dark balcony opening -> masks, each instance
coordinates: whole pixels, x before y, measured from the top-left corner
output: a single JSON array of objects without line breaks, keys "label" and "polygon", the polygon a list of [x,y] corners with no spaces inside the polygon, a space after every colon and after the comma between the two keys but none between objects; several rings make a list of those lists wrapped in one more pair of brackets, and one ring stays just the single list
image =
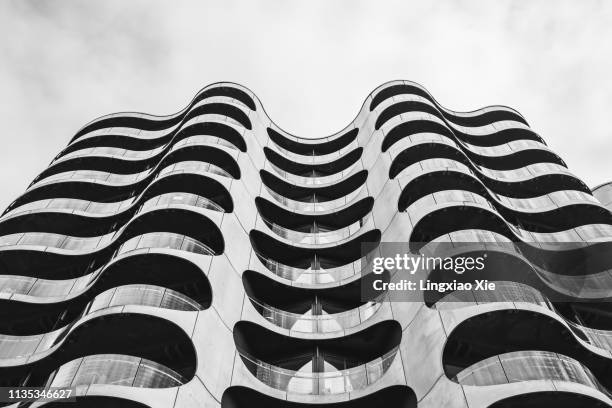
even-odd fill
[{"label": "dark balcony opening", "polygon": [[286,198],[307,203],[322,202],[330,201],[344,197],[353,192],[364,185],[367,179],[368,171],[362,170],[337,183],[320,187],[304,187],[295,185],[285,181],[265,170],[261,170],[260,175],[265,186],[276,193]]},{"label": "dark balcony opening", "polygon": [[[70,403],[70,408],[150,408],[149,406],[132,400],[117,397],[101,396],[82,396],[76,398],[76,401]],[[65,402],[49,402],[44,405],[45,408],[65,408],[66,404]]]},{"label": "dark balcony opening", "polygon": [[420,219],[415,225],[410,239],[411,245],[411,250],[418,251],[424,244],[450,232],[473,229],[482,229],[497,233],[513,241],[518,241],[518,237],[512,232],[504,220],[498,215],[491,211],[474,206],[458,204],[453,206],[432,211]]},{"label": "dark balcony opening", "polygon": [[140,284],[155,285],[173,290],[186,296],[199,304],[203,309],[207,309],[212,303],[212,289],[209,282],[204,273],[198,266],[190,261],[178,256],[156,253],[149,253],[125,257],[109,264],[103,271],[86,297],[90,299],[110,288],[133,284]]},{"label": "dark balcony opening", "polygon": [[205,175],[185,173],[179,173],[160,178],[147,187],[139,201],[143,202],[158,195],[171,192],[182,192],[194,194],[207,198],[211,200],[222,208],[226,212],[233,212],[233,201],[231,195],[225,186],[218,181]]},{"label": "dark balcony opening", "polygon": [[[202,310],[208,308],[212,301],[212,290],[210,284],[203,271],[196,265],[191,262],[177,256],[162,254],[149,253],[125,257],[109,264],[94,281],[89,288],[84,288],[83,292],[73,294],[65,300],[48,303],[41,303],[19,302],[15,300],[0,300],[0,332],[4,334],[24,336],[50,332],[72,323],[80,316],[89,301],[109,289],[134,284],[153,285],[173,290],[196,302]],[[52,284],[47,289],[53,291]]]},{"label": "dark balcony opening", "polygon": [[546,144],[542,138],[536,133],[530,129],[518,128],[508,128],[486,135],[470,135],[457,130],[454,131],[458,138],[475,146],[491,147],[518,140],[531,140],[539,142],[545,145]]},{"label": "dark balcony opening", "polygon": [[511,397],[505,398],[489,406],[489,408],[539,408],[544,407],[567,408],[573,408],[577,407],[584,408],[601,408],[607,406],[600,400],[589,395],[557,390],[555,391],[527,392]]},{"label": "dark balcony opening", "polygon": [[[394,385],[372,393],[368,395],[348,401],[341,402],[327,403],[323,405],[327,408],[370,408],[374,407],[397,408],[417,408],[416,394],[408,386]],[[234,386],[227,388],[222,397],[221,408],[251,408],[256,407],[279,408],[317,408],[323,406],[319,404],[299,403],[276,398],[259,392],[247,387],[239,386]]]},{"label": "dark balcony opening", "polygon": [[[75,213],[57,210],[57,201],[65,200],[64,209],[71,210],[70,199],[58,199],[54,202],[55,208],[47,209],[41,204],[41,210],[31,213],[25,212],[6,219],[0,223],[0,234],[5,235],[22,232],[44,232],[81,237],[91,237],[100,236],[115,231],[125,225],[145,203],[150,206],[169,204],[183,204],[196,207],[213,208],[217,211],[231,212],[233,208],[231,195],[221,183],[209,177],[198,175],[181,173],[158,179],[147,188],[138,200],[113,214],[108,212],[104,213],[96,202],[92,203],[96,210],[89,213],[84,209],[85,214]],[[82,208],[82,202],[75,201],[73,205],[77,208]],[[154,205],[148,200],[154,200],[159,197],[159,204]],[[168,197],[177,197],[176,201],[171,201]],[[108,203],[109,208],[116,203]],[[49,199],[47,203],[55,199]]]},{"label": "dark balcony opening", "polygon": [[[473,116],[457,115],[442,109],[440,111],[445,118],[458,125],[465,126],[482,126],[494,122],[504,120],[513,120],[529,125],[520,114],[503,109],[495,110],[481,113]],[[373,110],[385,100],[397,95],[406,94],[410,94],[420,96],[438,105],[437,101],[424,90],[416,86],[407,84],[400,84],[387,87],[383,89],[374,96],[370,105],[370,111]]]},{"label": "dark balcony opening", "polygon": [[424,90],[419,87],[413,85],[403,84],[399,84],[386,87],[377,93],[372,99],[370,106],[370,111],[374,110],[380,104],[387,99],[391,98],[394,96],[404,94],[411,94],[419,96],[431,101],[434,102],[433,98]]},{"label": "dark balcony opening", "polygon": [[218,226],[211,220],[208,217],[192,211],[172,208],[169,209],[161,209],[144,213],[131,221],[121,235],[121,242],[124,242],[133,237],[148,233],[161,233],[166,232],[179,234],[188,236],[205,245],[209,248],[217,255],[223,253],[225,244],[223,236]]},{"label": "dark balcony opening", "polygon": [[[158,117],[151,116],[149,117],[129,116],[127,113],[126,116],[116,116],[99,119],[79,130],[72,139],[71,143],[87,133],[98,129],[116,127],[127,127],[145,130],[162,130],[175,125],[183,121],[186,115],[191,110],[187,110],[181,114]],[[190,104],[190,107],[207,98],[215,96],[225,96],[239,100],[253,110],[257,109],[251,97],[243,91],[232,87],[217,87],[205,91],[196,96]]]},{"label": "dark balcony opening", "polygon": [[239,166],[233,157],[223,150],[213,146],[199,145],[189,145],[178,149],[168,154],[160,163],[158,170],[161,170],[169,165],[185,161],[194,161],[208,163],[215,165],[227,172],[235,179],[240,179],[241,174]]},{"label": "dark balcony opening", "polygon": [[214,102],[201,105],[188,111],[188,112],[184,117],[183,122],[186,122],[197,116],[208,114],[216,114],[223,115],[235,120],[247,129],[252,129],[251,122],[248,117],[241,109],[229,104],[220,102]]},{"label": "dark balcony opening", "polygon": [[173,144],[190,136],[205,135],[209,135],[218,137],[230,143],[243,152],[247,151],[246,143],[240,132],[230,126],[223,123],[210,121],[206,122],[202,122],[191,124],[178,131],[173,139]]},{"label": "dark balcony opening", "polygon": [[78,140],[70,144],[61,151],[55,158],[56,159],[73,152],[84,149],[96,147],[113,147],[136,151],[145,151],[154,149],[165,145],[173,139],[173,132],[169,132],[157,138],[149,139],[140,139],[133,137],[122,135],[118,135],[111,133],[98,136],[93,136],[83,139]]},{"label": "dark balcony opening", "polygon": [[235,99],[243,103],[250,109],[254,111],[256,110],[256,106],[252,98],[244,91],[240,89],[230,86],[215,86],[198,94],[193,100],[192,105],[204,99],[217,96],[223,96]]},{"label": "dark balcony opening", "polygon": [[[558,359],[558,355],[566,356],[584,365],[608,390],[612,384],[612,368],[607,357],[594,352],[580,344],[573,331],[559,321],[544,314],[525,310],[508,309],[488,312],[466,319],[449,334],[442,356],[445,373],[449,379],[455,379],[461,371],[483,360],[503,354],[521,352],[548,353],[558,353],[553,358]],[[518,356],[508,361],[517,361]],[[578,363],[567,363],[574,366]],[[529,361],[529,355],[524,361]],[[533,364],[538,365],[537,360]]]},{"label": "dark balcony opening", "polygon": [[251,322],[241,321],[234,326],[234,339],[238,350],[249,369],[257,369],[252,363],[260,362],[264,364],[268,364],[287,370],[298,371],[306,367],[306,372],[317,373],[332,370],[345,370],[363,365],[379,358],[387,353],[395,351],[402,337],[400,324],[395,321],[386,321],[378,323],[359,332],[344,337],[312,340],[285,336],[271,331]]},{"label": "dark balcony opening", "polygon": [[400,153],[394,158],[389,171],[389,177],[393,179],[399,175],[403,170],[418,162],[430,159],[448,159],[456,161],[469,167],[473,167],[462,152],[456,148],[439,143],[432,142],[415,145],[407,148]]},{"label": "dark balcony opening", "polygon": [[354,309],[366,303],[362,298],[362,279],[340,286],[321,289],[308,289],[300,287],[289,286],[269,278],[257,272],[248,270],[244,272],[242,280],[247,294],[257,309],[267,306],[284,311],[297,314],[303,314],[310,311],[315,315],[324,312],[330,314],[340,313]]},{"label": "dark balcony opening", "polygon": [[264,154],[271,164],[286,172],[299,176],[306,177],[322,177],[340,173],[354,164],[361,158],[363,148],[359,147],[344,155],[340,158],[326,163],[316,164],[307,164],[295,162],[267,147],[264,147]]},{"label": "dark balcony opening", "polygon": [[151,176],[134,183],[118,186],[107,185],[100,183],[94,183],[87,181],[72,181],[54,182],[44,185],[38,187],[25,193],[18,198],[5,210],[9,211],[22,205],[31,202],[39,200],[58,198],[70,198],[108,203],[125,200],[135,196],[147,186],[150,182]]},{"label": "dark balcony opening", "polygon": [[384,109],[379,115],[376,121],[375,128],[376,130],[380,129],[383,125],[392,118],[407,112],[423,112],[431,114],[443,120],[445,119],[438,109],[431,105],[423,102],[415,101],[404,101],[395,103]]},{"label": "dark balcony opening", "polygon": [[82,357],[100,354],[113,354],[144,358],[168,368],[179,374],[185,383],[194,377],[196,368],[196,353],[189,335],[171,321],[166,319],[144,314],[126,313],[118,313],[100,316],[80,324],[66,331],[56,339],[53,345],[59,347],[48,356],[25,365],[0,368],[0,386],[19,386],[44,387],[50,375],[62,365]]},{"label": "dark balcony opening", "polygon": [[322,268],[332,268],[342,266],[348,264],[357,260],[377,247],[381,238],[381,234],[379,230],[372,230],[360,235],[352,240],[336,246],[312,248],[297,247],[277,240],[257,230],[250,231],[250,239],[255,251],[261,259],[268,259],[297,268],[311,268],[315,269]]},{"label": "dark balcony opening", "polygon": [[223,150],[209,145],[199,145],[195,144],[181,147],[166,155],[167,151],[163,150],[152,156],[137,160],[125,159],[120,157],[90,156],[76,157],[56,164],[52,164],[34,179],[31,185],[51,175],[74,170],[90,170],[108,172],[115,174],[136,174],[155,168],[159,171],[170,165],[184,161],[199,161],[216,165],[236,179],[240,179],[240,169],[234,158]]},{"label": "dark balcony opening", "polygon": [[335,152],[347,146],[355,140],[359,132],[359,129],[355,128],[340,136],[327,141],[317,143],[312,139],[303,139],[303,141],[298,142],[282,135],[278,132],[268,127],[267,132],[271,140],[280,147],[294,153],[307,156],[314,156],[323,155]]},{"label": "dark balcony opening", "polygon": [[259,213],[264,221],[270,226],[278,225],[283,228],[295,231],[308,233],[332,231],[347,227],[356,223],[363,223],[365,218],[372,210],[374,199],[370,197],[365,198],[341,210],[319,215],[309,215],[297,213],[287,210],[261,197],[257,197],[255,201]]},{"label": "dark balcony opening", "polygon": [[602,301],[588,301],[584,300],[579,302],[554,302],[554,306],[556,311],[568,320],[580,325],[598,330],[608,331],[612,330],[612,302],[604,300]]},{"label": "dark balcony opening", "polygon": [[167,129],[181,122],[183,117],[182,115],[167,117],[163,117],[154,119],[137,116],[130,116],[128,112],[125,116],[116,116],[99,119],[79,130],[71,140],[71,144],[86,134],[95,130],[107,128],[115,128],[120,127],[131,128],[150,131],[157,131]]},{"label": "dark balcony opening", "polygon": [[[213,254],[223,254],[225,243],[221,232],[216,224],[207,217],[194,211],[169,208],[171,209],[159,209],[144,213],[133,219],[121,233],[106,244],[95,248],[89,248],[73,254],[57,253],[52,248],[46,251],[26,249],[16,246],[0,251],[0,274],[28,276],[46,279],[66,279],[78,277],[90,273],[103,266],[111,257],[114,251],[131,239],[144,234],[153,234],[161,239],[169,233],[187,237],[198,247]],[[55,241],[47,243],[47,239],[55,239],[54,237],[42,236],[36,245],[53,247]],[[192,251],[200,253],[203,251]]]},{"label": "dark balcony opening", "polygon": [[453,133],[449,128],[442,124],[431,120],[416,119],[410,121],[401,123],[389,131],[384,137],[382,145],[382,151],[385,152],[393,145],[402,139],[414,134],[421,133],[436,133],[450,138],[455,141],[455,137]]}]

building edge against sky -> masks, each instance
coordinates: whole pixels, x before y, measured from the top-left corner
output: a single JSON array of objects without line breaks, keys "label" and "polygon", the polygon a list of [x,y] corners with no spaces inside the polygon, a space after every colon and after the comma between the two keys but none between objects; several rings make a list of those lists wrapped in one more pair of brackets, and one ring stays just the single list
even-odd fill
[{"label": "building edge against sky", "polygon": [[[322,139],[302,139],[286,133],[269,119],[257,97],[245,87],[231,83],[216,83],[201,90],[181,112],[162,117],[138,113],[118,113],[101,117],[84,126],[0,219],[0,386],[77,387],[77,406],[148,407],[303,407],[319,402],[334,407],[449,407],[612,406],[612,327],[607,300],[612,277],[604,270],[584,267],[578,275],[552,269],[569,286],[580,279],[584,295],[598,301],[553,303],[526,281],[502,280],[495,299],[471,299],[470,303],[364,301],[359,297],[361,245],[394,242],[466,241],[466,237],[479,242],[578,242],[586,247],[612,242],[611,190],[607,184],[593,191],[572,174],[516,110],[499,105],[464,113],[443,108],[421,85],[407,81],[392,81],[372,91],[354,120],[343,131]],[[521,265],[528,263],[519,253],[504,255]]]}]

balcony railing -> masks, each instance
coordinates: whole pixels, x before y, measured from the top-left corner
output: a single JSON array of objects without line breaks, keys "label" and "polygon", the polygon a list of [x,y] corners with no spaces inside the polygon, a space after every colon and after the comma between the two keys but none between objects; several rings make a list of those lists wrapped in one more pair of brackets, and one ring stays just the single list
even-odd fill
[{"label": "balcony railing", "polygon": [[361,263],[359,259],[351,263],[337,267],[331,268],[300,268],[287,265],[266,257],[262,254],[258,254],[259,258],[268,270],[280,277],[295,282],[312,284],[338,282],[360,273]]},{"label": "balcony railing", "polygon": [[386,296],[382,296],[375,301],[368,302],[356,308],[340,313],[320,315],[305,314],[301,314],[284,311],[269,305],[264,304],[250,298],[256,310],[267,320],[279,327],[293,331],[307,333],[328,333],[347,329],[355,327],[364,322],[374,315],[380,308]]},{"label": "balcony railing", "polygon": [[198,303],[186,296],[178,292],[162,287],[151,285],[137,284],[133,284],[110,289],[96,296],[85,308],[84,313],[91,313],[95,311],[115,306],[132,305],[139,305],[186,311],[197,311],[203,309]]},{"label": "balcony railing", "polygon": [[170,368],[146,359],[131,356],[114,354],[104,354],[88,356],[71,361],[63,365],[51,375],[47,383],[47,387],[74,387],[98,384],[103,385],[112,385],[147,388],[166,388],[180,386],[188,381]]},{"label": "balcony railing", "polygon": [[[495,302],[524,302],[541,306],[550,310],[561,316],[550,300],[539,291],[531,286],[516,282],[508,281],[495,281],[495,290],[488,291],[474,290],[467,293],[461,291],[461,295],[452,293],[448,294],[435,303],[434,307],[438,309],[450,309],[462,306],[462,303],[479,304],[483,304]],[[576,333],[578,337],[584,339],[593,346],[612,352],[612,331],[606,330],[600,330],[586,327],[566,319],[564,319],[572,331]]]},{"label": "balcony railing", "polygon": [[272,190],[266,186],[267,191],[275,200],[291,210],[294,210],[308,212],[321,212],[325,211],[336,210],[344,206],[367,196],[367,192],[362,186],[342,197],[333,200],[318,202],[313,202],[301,201],[290,199]]},{"label": "balcony railing", "polygon": [[607,395],[610,395],[606,390],[597,380],[590,370],[579,362],[562,354],[544,351],[517,351],[494,356],[481,361],[469,367],[458,373],[454,380],[463,385],[483,386],[528,381],[542,380],[565,381],[585,385],[600,391]]},{"label": "balcony railing", "polygon": [[397,346],[379,358],[369,362],[349,369],[320,372],[296,371],[286,369],[266,363],[243,352],[239,352],[245,365],[253,375],[263,383],[273,388],[291,393],[317,395],[344,393],[362,389],[378,381],[387,371],[391,365],[397,353]]},{"label": "balcony railing", "polygon": [[144,248],[168,248],[181,250],[206,255],[214,255],[214,251],[204,244],[193,238],[181,234],[165,232],[150,232],[132,238],[123,243],[116,251],[115,256],[139,249]]},{"label": "balcony railing", "polygon": [[303,232],[289,229],[274,223],[267,220],[263,220],[269,228],[280,237],[290,240],[294,243],[303,244],[324,244],[337,242],[350,237],[362,229],[365,225],[372,225],[371,216],[367,214],[367,216],[352,224],[340,229],[330,231],[314,232]]}]

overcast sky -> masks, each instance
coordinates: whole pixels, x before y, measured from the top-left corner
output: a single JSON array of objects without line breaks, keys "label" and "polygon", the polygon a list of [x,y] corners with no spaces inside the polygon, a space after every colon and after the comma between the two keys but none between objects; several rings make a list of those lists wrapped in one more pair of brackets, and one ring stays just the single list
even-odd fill
[{"label": "overcast sky", "polygon": [[0,0],[0,118],[2,122],[0,157],[0,208],[10,204],[65,145],[77,129],[96,116],[119,111],[142,111],[154,114],[170,114],[182,108],[203,85],[222,80],[239,82],[258,94],[270,116],[282,129],[303,137],[320,137],[336,132],[351,122],[367,95],[379,84],[394,79],[409,79],[423,84],[448,109],[471,110],[492,104],[506,104],[519,110],[576,174],[591,186],[612,179],[612,1],[579,0],[515,1],[339,1],[204,1],[50,0],[46,1]]}]

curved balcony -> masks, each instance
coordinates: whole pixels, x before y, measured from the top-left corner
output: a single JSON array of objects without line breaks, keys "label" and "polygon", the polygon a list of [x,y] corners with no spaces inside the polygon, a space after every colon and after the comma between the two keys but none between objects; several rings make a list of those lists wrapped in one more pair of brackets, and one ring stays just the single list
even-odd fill
[{"label": "curved balcony", "polygon": [[413,95],[419,96],[433,104],[441,110],[439,111],[457,124],[470,126],[490,121],[494,118],[497,120],[506,119],[512,119],[527,124],[524,118],[516,111],[508,107],[498,105],[490,106],[469,112],[459,112],[451,110],[440,105],[429,93],[425,88],[418,84],[410,81],[399,81],[402,83],[396,83],[392,85],[383,85],[381,90],[374,94],[370,103],[369,110],[372,111],[389,98],[396,97],[400,98],[402,94]]},{"label": "curved balcony", "polygon": [[318,175],[308,176],[296,175],[281,169],[274,164],[270,163],[269,165],[274,172],[283,179],[297,186],[302,186],[311,187],[331,184],[340,181],[355,170],[355,167],[353,166],[334,174],[322,176]]},{"label": "curved balcony", "polygon": [[299,181],[303,178],[325,178],[347,174],[349,170],[357,164],[363,153],[363,148],[359,147],[343,155],[339,158],[335,160],[323,163],[309,164],[299,163],[291,160],[268,147],[264,147],[264,153],[269,162],[277,172],[286,178],[297,176]]},{"label": "curved balcony", "polygon": [[0,334],[0,360],[30,356],[44,352],[61,341],[70,331],[80,318],[92,313],[117,306],[137,305],[184,311],[202,311],[204,307],[188,297],[176,291],[167,288],[151,285],[133,284],[110,289],[99,294],[85,306],[80,314],[69,324],[59,329],[42,334],[21,336]]},{"label": "curved balcony", "polygon": [[344,209],[351,204],[368,197],[367,191],[362,186],[344,196],[334,200],[322,201],[318,201],[316,196],[312,197],[312,202],[294,200],[286,197],[272,190],[264,185],[267,193],[279,203],[285,207],[286,209],[303,212],[324,212]]},{"label": "curved balcony", "polygon": [[73,387],[95,385],[112,385],[145,388],[167,388],[179,386],[188,382],[180,374],[165,366],[143,358],[117,354],[100,354],[87,356],[68,362],[52,373],[47,382],[46,387]]},{"label": "curved balcony", "polygon": [[195,135],[191,136],[185,137],[173,144],[173,149],[177,149],[185,146],[200,145],[218,145],[237,151],[241,151],[236,145],[225,139],[217,136],[209,135]]},{"label": "curved balcony", "polygon": [[273,195],[277,201],[283,202],[285,198],[304,204],[317,203],[327,204],[331,202],[338,203],[346,203],[353,199],[356,193],[363,188],[366,182],[368,174],[367,170],[361,170],[355,173],[338,183],[311,187],[297,186],[282,180],[268,171],[261,170],[260,175],[263,183],[268,191],[275,194]]},{"label": "curved balcony", "polygon": [[280,237],[291,241],[297,244],[327,244],[336,242],[347,239],[354,235],[363,229],[373,229],[374,224],[370,213],[363,218],[355,222],[348,226],[335,230],[325,231],[325,227],[315,223],[312,226],[311,230],[323,230],[320,232],[304,232],[286,228],[262,217],[264,222],[274,233]]},{"label": "curved balcony", "polygon": [[[567,323],[570,328],[577,336],[595,347],[612,352],[612,330],[602,330],[584,326],[571,320],[554,304],[538,290],[528,285],[516,282],[508,281],[495,281],[495,291],[484,291],[474,290],[448,294],[436,302],[432,307],[441,310],[452,309],[465,306],[466,304],[484,304],[496,302],[513,302],[528,303],[541,306],[557,314]],[[579,316],[575,313],[574,317]]]},{"label": "curved balcony", "polygon": [[305,139],[295,140],[298,138],[285,136],[273,129],[267,127],[267,132],[269,137],[275,144],[279,148],[287,152],[302,156],[319,156],[337,152],[344,149],[355,141],[359,132],[357,128],[352,129],[341,135],[328,137],[323,140]]},{"label": "curved balcony", "polygon": [[356,275],[360,273],[361,262],[358,260],[349,264],[333,268],[300,268],[284,264],[275,260],[268,258],[261,254],[256,252],[259,259],[269,271],[282,278],[293,282],[305,284],[318,284],[338,282]]},{"label": "curved balcony", "polygon": [[79,158],[98,156],[103,157],[110,157],[125,160],[143,160],[154,156],[163,151],[166,146],[163,145],[158,147],[147,150],[132,150],[120,147],[106,146],[89,147],[72,151],[59,157],[53,161],[53,164],[66,161],[70,159]]},{"label": "curved balcony", "polygon": [[177,193],[172,192],[159,195],[151,198],[144,202],[137,212],[145,211],[152,208],[167,206],[175,204],[185,205],[193,207],[209,209],[220,212],[225,212],[224,208],[212,200],[193,193],[175,192]]},{"label": "curved balcony", "polygon": [[318,407],[335,408],[370,408],[374,407],[397,408],[417,408],[417,399],[415,393],[410,387],[403,385],[393,385],[357,398],[352,397],[348,400],[323,404],[311,404],[281,399],[256,391],[251,388],[242,386],[233,386],[229,387],[224,391],[221,403],[221,408],[248,408],[255,407],[278,408],[314,408]]},{"label": "curved balcony", "polygon": [[[92,216],[112,216],[128,210],[133,206],[156,195],[180,191],[180,192],[196,194],[200,196],[210,198],[224,208],[226,212],[232,212],[233,204],[230,193],[224,185],[223,180],[206,171],[208,167],[204,166],[201,172],[185,172],[179,169],[175,171],[167,172],[162,177],[158,176],[143,187],[142,192],[130,188],[119,190],[113,190],[119,187],[85,184],[78,186],[64,186],[60,183],[43,187],[29,195],[25,194],[11,204],[5,211],[3,215],[3,222],[8,216],[19,215],[36,211],[49,210]],[[105,189],[103,194],[99,194],[96,190],[101,188]],[[111,194],[111,201],[108,195],[104,194]],[[55,198],[59,196],[64,198]]]},{"label": "curved balcony", "polygon": [[278,240],[258,230],[253,230],[250,234],[252,246],[260,261],[273,273],[285,279],[302,283],[322,283],[336,282],[361,273],[361,265],[362,251],[370,251],[377,247],[381,237],[380,230],[371,230],[335,246],[313,247],[297,247],[292,243],[286,243]]},{"label": "curved balcony", "polygon": [[350,236],[370,223],[371,218],[370,214],[373,206],[374,199],[370,197],[360,200],[345,208],[330,213],[314,214],[305,214],[288,210],[262,197],[257,197],[254,201],[263,222],[280,236],[288,239],[295,240],[309,239],[314,234],[323,234],[322,237],[331,238],[326,235],[334,235],[339,232],[344,237]]},{"label": "curved balcony", "polygon": [[[246,114],[234,105],[245,106],[252,110],[257,109],[253,99],[245,92],[232,86],[217,86],[200,91],[185,108],[176,113],[163,116],[157,116],[143,113],[129,112],[121,112],[102,116],[90,122],[79,130],[71,140],[71,143],[82,137],[97,133],[105,133],[112,129],[125,129],[140,133],[154,133],[179,125],[194,115],[213,114],[223,115],[238,122],[248,121]],[[212,103],[208,103],[207,98],[217,99]],[[228,98],[231,103],[227,103],[223,98]]]},{"label": "curved balcony", "polygon": [[273,388],[290,393],[316,395],[347,393],[362,389],[376,382],[387,372],[397,353],[397,346],[381,357],[364,364],[346,370],[335,370],[333,366],[326,364],[324,372],[309,372],[310,367],[306,367],[302,370],[294,371],[266,363],[243,352],[239,353],[245,365],[254,375],[261,382]]},{"label": "curved balcony", "polygon": [[132,284],[109,289],[96,296],[84,309],[83,314],[87,314],[99,310],[115,306],[134,305],[149,306],[161,308],[185,311],[196,311],[204,309],[201,305],[183,294],[167,288],[152,285]]},{"label": "curved balcony", "polygon": [[495,280],[495,290],[491,291],[473,290],[449,293],[429,306],[439,310],[453,309],[462,306],[467,303],[476,305],[497,302],[523,302],[538,305],[554,310],[552,303],[538,290],[528,285],[517,282],[509,281],[499,281]]},{"label": "curved balcony", "polygon": [[188,236],[176,233],[160,232],[151,232],[131,238],[122,244],[116,251],[114,256],[118,256],[126,253],[140,249],[153,248],[165,248],[181,250],[199,254],[215,256],[215,252],[211,248],[197,240]]},{"label": "curved balcony", "polygon": [[379,311],[383,302],[387,300],[387,293],[374,293],[370,296],[362,291],[362,286],[366,285],[362,279],[352,281],[344,285],[321,288],[308,288],[288,285],[251,270],[247,270],[241,275],[246,294],[255,310],[270,323],[293,332],[306,333],[328,333],[349,330],[367,321]]},{"label": "curved balcony", "polygon": [[260,302],[250,297],[249,298],[254,307],[266,320],[277,326],[294,332],[311,333],[329,333],[349,329],[357,326],[366,321],[378,311],[384,301],[385,296],[381,296],[380,300],[367,302],[363,305],[355,309],[339,313],[316,315],[312,314],[312,311],[302,314],[288,312]]},{"label": "curved balcony", "polygon": [[303,339],[285,336],[271,331],[253,323],[241,321],[234,326],[234,338],[238,352],[245,366],[252,375],[263,383],[273,388],[290,393],[316,395],[346,393],[365,388],[379,380],[388,370],[398,351],[402,335],[400,326],[397,322],[388,320],[378,323],[363,330],[343,337],[322,339]]},{"label": "curved balcony", "polygon": [[556,353],[543,351],[518,351],[499,355],[485,359],[459,372],[453,380],[463,385],[482,386],[537,380],[546,380],[572,382],[588,386],[610,396],[612,395],[602,386],[589,369],[577,361],[564,355]]}]

